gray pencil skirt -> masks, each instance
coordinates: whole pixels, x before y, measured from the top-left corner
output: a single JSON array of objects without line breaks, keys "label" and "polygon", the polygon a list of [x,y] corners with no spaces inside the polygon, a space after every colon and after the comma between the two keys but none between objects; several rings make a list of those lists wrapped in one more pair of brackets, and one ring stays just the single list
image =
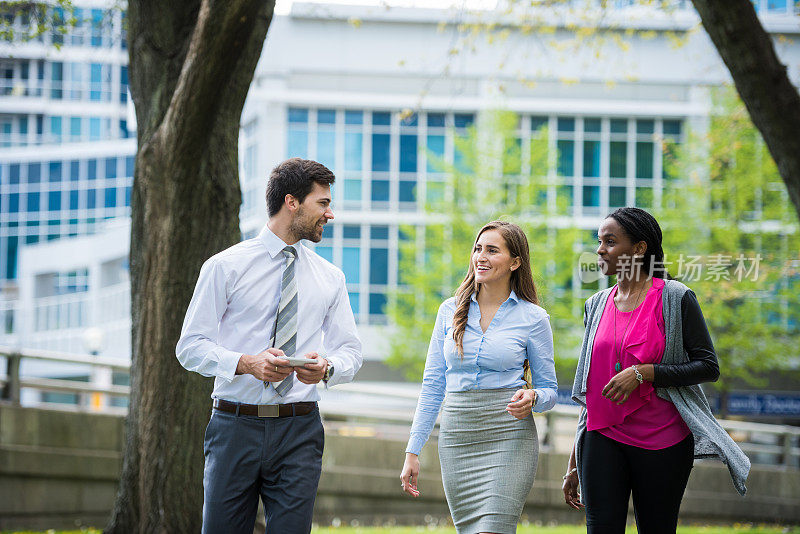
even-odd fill
[{"label": "gray pencil skirt", "polygon": [[444,489],[454,524],[459,534],[475,534],[480,532],[515,533],[525,501],[532,487],[537,467],[539,446],[535,424],[532,415],[519,421],[504,410],[516,389],[490,389],[447,393],[442,410],[438,448]]}]

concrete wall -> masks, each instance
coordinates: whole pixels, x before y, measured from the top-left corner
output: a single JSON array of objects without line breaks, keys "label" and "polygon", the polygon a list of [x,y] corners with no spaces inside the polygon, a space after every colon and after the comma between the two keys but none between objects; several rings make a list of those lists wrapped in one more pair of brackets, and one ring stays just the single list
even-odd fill
[{"label": "concrete wall", "polygon": [[[121,417],[44,410],[0,405],[0,529],[25,528],[39,529],[105,525],[114,501],[120,468],[123,439],[123,421]],[[377,427],[358,427],[330,424],[327,432],[323,471],[315,512],[317,523],[329,524],[333,517],[348,525],[355,519],[360,525],[402,523],[447,523],[448,513],[442,487],[435,441],[428,443],[421,456],[421,498],[414,500],[401,493],[399,479],[405,445],[403,436]],[[800,523],[800,471],[758,466],[750,473],[748,497],[742,499],[735,492],[725,466],[714,462],[697,462],[683,503],[681,517],[683,522],[765,522]],[[536,479],[522,518],[530,522],[582,522],[582,515],[564,506],[560,486],[566,462],[565,455],[542,453]]]}]

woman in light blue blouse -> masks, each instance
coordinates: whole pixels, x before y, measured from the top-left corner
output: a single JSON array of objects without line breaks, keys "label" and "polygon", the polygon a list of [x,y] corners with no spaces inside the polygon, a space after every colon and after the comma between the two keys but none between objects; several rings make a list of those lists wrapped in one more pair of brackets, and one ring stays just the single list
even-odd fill
[{"label": "woman in light blue blouse", "polygon": [[[441,407],[442,415],[438,445],[444,490],[458,534],[497,533],[514,533],[526,498],[533,484],[538,458],[538,439],[531,411],[544,412],[556,403],[557,387],[553,356],[553,342],[548,314],[539,306],[530,266],[528,242],[521,228],[508,222],[493,221],[482,228],[477,235],[466,277],[453,298],[448,299],[440,306],[430,343],[421,391],[412,427],[401,477],[403,491],[418,497],[419,454],[429,436]],[[524,364],[530,364],[534,389],[525,389]]]}]

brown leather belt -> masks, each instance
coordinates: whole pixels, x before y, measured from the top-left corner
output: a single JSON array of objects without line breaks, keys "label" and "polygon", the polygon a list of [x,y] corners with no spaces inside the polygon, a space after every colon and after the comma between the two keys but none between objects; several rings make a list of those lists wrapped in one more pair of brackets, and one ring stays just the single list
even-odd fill
[{"label": "brown leather belt", "polygon": [[300,402],[283,404],[261,405],[242,404],[231,402],[221,399],[215,399],[213,406],[216,410],[243,415],[274,418],[277,417],[287,417],[307,415],[313,411],[317,406],[317,402]]}]

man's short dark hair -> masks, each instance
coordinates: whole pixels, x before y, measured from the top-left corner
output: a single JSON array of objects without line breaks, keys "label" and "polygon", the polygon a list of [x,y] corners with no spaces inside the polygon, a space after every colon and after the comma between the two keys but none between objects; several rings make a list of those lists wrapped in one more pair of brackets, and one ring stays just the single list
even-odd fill
[{"label": "man's short dark hair", "polygon": [[266,200],[269,217],[276,215],[280,210],[287,194],[292,194],[301,204],[311,191],[314,183],[330,186],[336,180],[333,172],[323,165],[315,161],[295,157],[278,164],[272,171],[266,189]]}]

